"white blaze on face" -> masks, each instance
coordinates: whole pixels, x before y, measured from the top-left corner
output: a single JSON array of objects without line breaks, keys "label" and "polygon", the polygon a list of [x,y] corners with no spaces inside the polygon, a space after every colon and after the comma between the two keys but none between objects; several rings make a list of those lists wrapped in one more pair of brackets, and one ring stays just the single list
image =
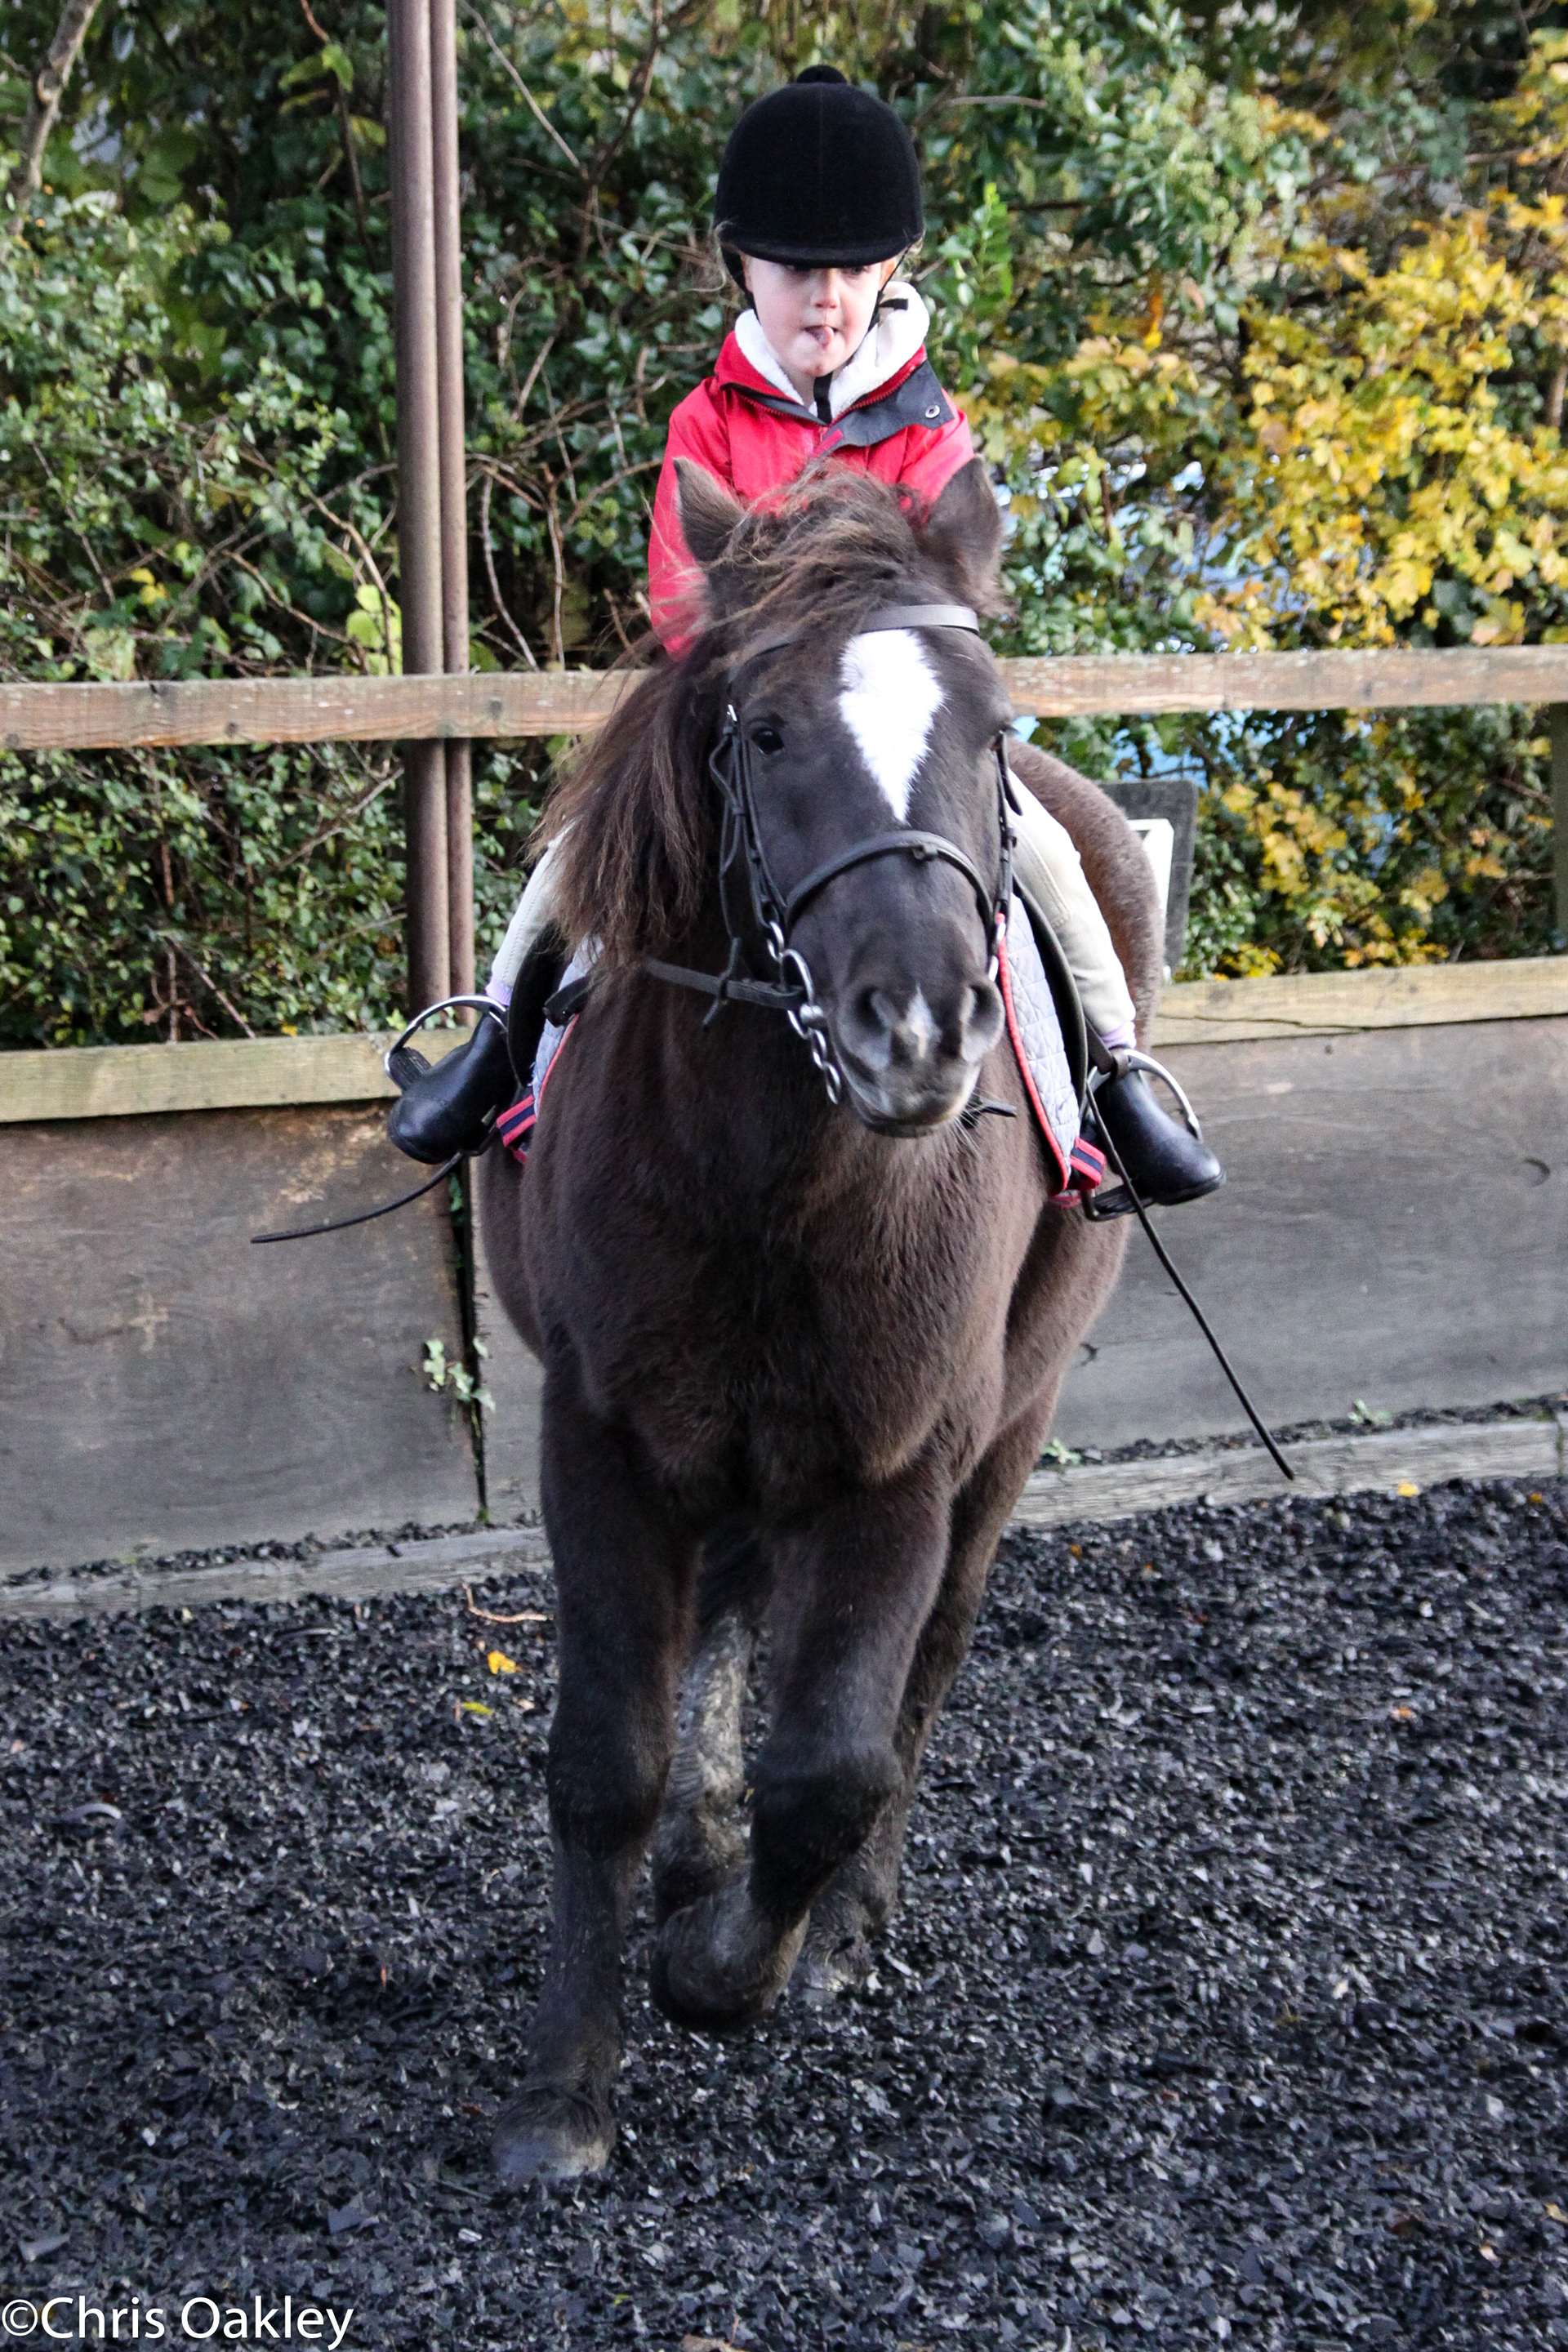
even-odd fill
[{"label": "white blaze on face", "polygon": [[909,630],[870,632],[850,640],[842,657],[839,708],[869,771],[900,824],[906,819],[911,786],[927,748],[931,725],[943,700],[942,688],[917,636]]}]

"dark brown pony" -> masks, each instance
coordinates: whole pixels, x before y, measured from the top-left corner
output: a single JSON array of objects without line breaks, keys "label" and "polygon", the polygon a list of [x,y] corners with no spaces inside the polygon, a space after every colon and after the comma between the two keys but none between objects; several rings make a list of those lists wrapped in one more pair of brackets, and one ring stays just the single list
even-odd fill
[{"label": "dark brown pony", "polygon": [[[717,798],[707,759],[728,704],[745,731],[769,861],[784,886],[896,822],[944,836],[986,875],[1001,855],[993,741],[1008,711],[997,668],[975,635],[947,627],[861,634],[887,607],[991,596],[1000,526],[984,468],[972,465],[922,517],[877,483],[842,472],[749,514],[698,473],[683,483],[683,525],[707,579],[707,623],[691,652],[637,686],[559,790],[547,826],[561,845],[565,925],[603,943],[597,982],[551,1081],[527,1171],[494,1153],[479,1164],[480,1210],[499,1295],[543,1368],[542,1496],[558,1589],[559,1690],[547,1780],[554,1845],[553,1938],[521,2087],[500,2117],[493,2154],[505,2180],[602,2166],[621,2050],[621,1951],[634,1883],[656,1826],[654,1996],[670,2018],[710,2032],[743,2026],[777,1998],[800,1957],[819,1990],[853,1980],[893,1903],[912,1784],[927,1737],[968,1643],[996,1540],[1046,1437],[1066,1365],[1116,1278],[1123,1231],[1049,1203],[1054,1182],[1004,1041],[991,950],[973,888],[953,864],[892,854],[851,867],[811,900],[793,936],[808,962],[847,1091],[834,1108],[801,1040],[774,1011],[708,1003],[643,969],[650,953],[717,972],[729,945],[717,887]],[[1158,916],[1146,861],[1111,803],[1067,768],[1013,744],[1013,767],[1073,833],[1147,1024],[1160,971]],[[739,1710],[752,1629],[767,1610],[772,1643],[771,1727],[756,1768],[749,1840],[740,1831]],[[1016,1118],[964,1117],[976,1094],[1020,1106]]]}]

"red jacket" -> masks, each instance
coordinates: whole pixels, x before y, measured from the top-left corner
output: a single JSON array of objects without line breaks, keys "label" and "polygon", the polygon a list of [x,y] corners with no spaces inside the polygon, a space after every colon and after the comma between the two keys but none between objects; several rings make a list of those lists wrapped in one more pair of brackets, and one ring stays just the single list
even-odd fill
[{"label": "red jacket", "polygon": [[[678,509],[675,459],[692,458],[748,504],[786,487],[813,459],[826,455],[890,483],[908,483],[923,499],[932,499],[974,452],[966,419],[945,397],[920,341],[926,315],[918,297],[899,289],[908,318],[889,320],[890,332],[875,331],[836,379],[831,419],[816,415],[748,358],[735,331],[726,337],[714,373],[679,404],[672,416],[655,503],[649,546],[649,602],[654,628],[671,652],[679,653],[691,640],[694,603],[701,578],[681,538]],[[890,355],[896,362],[878,378],[878,363]],[[753,324],[749,338],[766,358]]]}]

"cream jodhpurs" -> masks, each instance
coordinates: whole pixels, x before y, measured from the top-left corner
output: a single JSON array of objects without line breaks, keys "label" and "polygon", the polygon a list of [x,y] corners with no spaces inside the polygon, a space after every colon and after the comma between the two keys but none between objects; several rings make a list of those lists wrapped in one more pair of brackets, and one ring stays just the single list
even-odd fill
[{"label": "cream jodhpurs", "polygon": [[[1019,879],[1037,900],[1063,948],[1090,1023],[1109,1045],[1130,1045],[1133,1041],[1134,1007],[1106,922],[1083,873],[1081,860],[1068,833],[1025,787],[1019,787],[1015,866]],[[535,866],[491,967],[487,992],[500,1003],[508,1003],[527,955],[552,920],[554,844]]]}]

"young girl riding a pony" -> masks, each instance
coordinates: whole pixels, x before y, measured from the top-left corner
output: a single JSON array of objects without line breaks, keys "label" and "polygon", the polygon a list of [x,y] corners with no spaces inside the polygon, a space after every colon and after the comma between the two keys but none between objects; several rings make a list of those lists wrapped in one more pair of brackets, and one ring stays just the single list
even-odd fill
[{"label": "young girl riding a pony", "polygon": [[[711,374],[674,410],[656,498],[649,551],[649,600],[654,629],[673,656],[686,649],[700,580],[679,530],[676,459],[694,460],[746,503],[777,493],[817,460],[853,467],[930,503],[974,454],[967,422],[944,394],[924,353],[928,310],[897,267],[924,233],[918,164],[909,131],[891,108],[820,65],[750,106],[731,135],[721,163],[715,203],[715,234],[747,301]],[[1068,831],[1026,790],[1019,793],[1015,871],[1046,912],[1071,969],[1107,1074],[1095,1088],[1093,1112],[1143,1201],[1173,1205],[1213,1191],[1224,1171],[1201,1141],[1165,1112],[1124,1054],[1134,1045],[1134,1007],[1110,933]],[[408,1084],[388,1119],[393,1139],[411,1157],[432,1165],[486,1141],[491,1119],[516,1093],[506,1013],[524,965],[553,931],[553,849],[536,866],[493,963],[486,992],[496,1016],[481,1018],[471,1040]]]}]

